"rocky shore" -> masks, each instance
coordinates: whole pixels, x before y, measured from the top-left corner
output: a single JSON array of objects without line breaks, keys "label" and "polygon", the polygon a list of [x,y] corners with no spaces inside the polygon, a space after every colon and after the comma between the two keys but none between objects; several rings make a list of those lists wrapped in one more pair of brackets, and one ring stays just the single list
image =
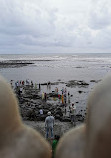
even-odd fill
[{"label": "rocky shore", "polygon": [[[41,94],[39,89],[35,89],[34,87],[30,86],[24,86],[24,92],[22,94],[18,95],[18,90],[16,89],[15,91],[17,95],[17,97],[19,101],[20,110],[23,120],[38,121],[44,121],[47,115],[47,112],[50,111],[51,111],[52,115],[57,119],[62,122],[70,122],[70,118],[67,113],[66,116],[64,110],[64,105],[61,103],[59,103],[58,94],[54,93],[54,92],[47,94],[47,101],[43,100],[42,99]],[[84,121],[84,117],[82,115],[78,114],[75,116],[77,117],[77,121]],[[49,102],[52,98],[58,100],[58,102],[53,102],[49,103],[48,100]],[[42,109],[43,109],[43,113],[44,114],[40,115],[39,110]],[[68,108],[68,104],[66,104],[67,110]],[[68,111],[67,112],[68,114]]]},{"label": "rocky shore", "polygon": [[[35,85],[24,85],[22,94],[20,94],[18,93],[19,89],[15,88],[14,90],[17,96],[19,103],[20,111],[23,121],[27,124],[38,130],[44,135],[45,131],[44,126],[44,122],[48,111],[51,111],[52,115],[55,117],[56,123],[55,127],[54,127],[56,132],[57,132],[59,128],[59,135],[61,135],[70,128],[73,127],[70,121],[69,110],[69,105],[67,102],[65,106],[64,106],[60,100],[59,102],[58,94],[51,90],[50,92],[46,92],[47,94],[47,100],[42,100],[42,96],[41,89],[38,89],[38,84],[36,89],[34,86]],[[88,94],[87,91],[91,84],[93,84],[93,85],[101,81],[102,80],[90,80],[89,83],[83,80],[75,80],[63,81],[60,79],[59,79],[55,82],[50,82],[50,85],[53,87],[57,87],[62,88],[62,86],[64,86],[68,89],[74,89],[74,92],[75,96],[73,96],[73,94],[72,93],[70,97],[75,97],[79,98],[75,101],[76,106],[77,105],[81,105],[81,98],[83,98]],[[25,60],[19,61],[21,60],[11,60],[7,61],[4,61],[0,62],[0,68],[17,68],[34,64],[34,62],[32,59],[31,61]],[[76,115],[76,123],[77,125],[83,122],[84,122],[87,112],[86,105],[84,101],[84,107],[80,109],[79,110]],[[47,82],[45,82],[40,84],[42,85],[40,86],[47,87]],[[40,112],[40,108],[41,109],[43,110],[43,114],[41,116]],[[81,108],[83,106],[83,102],[82,101],[82,105]],[[65,108],[66,106],[66,111],[65,113]]]},{"label": "rocky shore", "polygon": [[[61,135],[64,133],[69,129],[73,127],[73,126],[70,121],[69,110],[69,104],[66,104],[66,106],[64,106],[61,102],[59,102],[58,96],[55,92],[47,93],[47,100],[42,100],[41,90],[36,88],[33,86],[29,85],[25,85],[24,87],[23,85],[23,92],[21,93],[19,93],[19,88],[15,88],[15,90],[14,90],[17,96],[19,102],[19,106],[21,115],[24,122],[25,123],[34,128],[38,130],[43,136],[45,133],[44,122],[47,115],[48,111],[51,111],[52,114],[55,118],[55,125],[54,129],[55,133]],[[77,114],[76,117],[76,125],[79,125],[80,123],[84,122],[84,115],[80,114]],[[43,114],[41,116],[40,112],[40,108],[41,109],[43,110]],[[65,112],[65,108],[66,107],[67,111],[68,112]],[[56,101],[55,103],[54,99],[56,99]],[[52,102],[50,103],[51,100],[53,100]]]},{"label": "rocky shore", "polygon": [[27,61],[23,60],[25,61],[21,60],[23,61],[19,60],[8,60],[10,61],[7,60],[5,61],[1,61],[0,64],[0,68],[17,68],[30,65],[35,63],[31,61]]}]

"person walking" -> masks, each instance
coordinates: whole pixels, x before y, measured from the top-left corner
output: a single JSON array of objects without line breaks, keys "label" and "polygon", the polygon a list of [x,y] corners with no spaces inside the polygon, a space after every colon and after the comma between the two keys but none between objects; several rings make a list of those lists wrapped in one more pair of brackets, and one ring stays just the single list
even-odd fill
[{"label": "person walking", "polygon": [[70,110],[70,114],[71,122],[75,127],[76,125],[76,107],[73,103],[73,105]]},{"label": "person walking", "polygon": [[45,120],[45,123],[46,135],[47,140],[49,137],[49,130],[51,133],[51,138],[53,139],[54,134],[53,133],[53,129],[55,120],[53,116],[51,116],[51,112],[49,110],[48,115]]}]

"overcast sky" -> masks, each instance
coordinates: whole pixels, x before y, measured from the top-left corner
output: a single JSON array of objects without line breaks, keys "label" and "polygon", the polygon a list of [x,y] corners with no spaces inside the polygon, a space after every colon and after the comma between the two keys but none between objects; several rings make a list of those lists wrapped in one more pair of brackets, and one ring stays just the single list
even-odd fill
[{"label": "overcast sky", "polygon": [[58,53],[97,53],[102,52],[100,53],[105,53],[111,52],[111,0],[0,0],[0,54],[9,53]]}]

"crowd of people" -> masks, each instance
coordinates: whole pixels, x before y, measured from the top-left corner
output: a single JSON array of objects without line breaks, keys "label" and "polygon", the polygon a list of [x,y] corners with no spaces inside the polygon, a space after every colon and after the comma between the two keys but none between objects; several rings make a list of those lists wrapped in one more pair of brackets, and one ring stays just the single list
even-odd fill
[{"label": "crowd of people", "polygon": [[[59,103],[63,105],[62,106],[64,109],[64,114],[65,116],[68,112],[69,114],[69,115],[71,122],[75,127],[76,125],[76,107],[74,103],[70,103],[70,94],[69,90],[68,93],[66,88],[61,88],[63,89],[59,90],[58,87],[55,87],[54,95],[55,94],[57,96],[58,100]],[[39,84],[35,83],[35,85],[32,80],[31,82],[28,78],[26,81],[22,80],[15,82],[15,87],[13,84],[13,80],[10,81],[11,86],[16,90],[17,90],[18,95],[22,95],[24,92],[24,86],[31,86],[33,88],[41,90],[41,86],[40,82]],[[48,115],[45,120],[46,136],[46,138],[49,138],[49,130],[51,134],[51,138],[55,137],[54,136],[53,132],[54,120],[55,120],[53,116],[52,116],[50,111],[49,110]],[[41,96],[42,100],[46,102],[47,100],[47,93],[45,92],[41,92]],[[47,88],[51,89],[51,84],[49,81],[47,84]],[[43,109],[40,109],[39,112],[40,115],[43,115]]]}]

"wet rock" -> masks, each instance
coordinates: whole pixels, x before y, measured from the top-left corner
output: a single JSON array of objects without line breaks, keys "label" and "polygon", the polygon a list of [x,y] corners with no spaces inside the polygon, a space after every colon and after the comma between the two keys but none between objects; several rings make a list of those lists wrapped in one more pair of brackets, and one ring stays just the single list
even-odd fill
[{"label": "wet rock", "polygon": [[18,60],[12,60],[8,61],[4,61],[0,62],[0,68],[10,68],[8,67],[12,68],[16,68],[26,66],[31,64],[35,64],[33,62],[29,61],[22,61],[22,62]]},{"label": "wet rock", "polygon": [[71,121],[69,117],[62,117],[61,121],[64,122],[70,122]]},{"label": "wet rock", "polygon": [[76,120],[81,121],[83,122],[84,120],[84,116],[81,114],[77,114],[76,116]]},{"label": "wet rock", "polygon": [[67,83],[66,84],[67,87],[77,87],[75,86],[82,87],[87,87],[89,84],[84,81],[70,80],[72,81],[70,81]]},{"label": "wet rock", "polygon": [[61,116],[58,114],[56,114],[55,117],[55,119],[61,120]]},{"label": "wet rock", "polygon": [[63,116],[63,115],[62,111],[56,111],[55,115],[58,115]]},{"label": "wet rock", "polygon": [[56,94],[54,90],[53,92],[48,94],[47,96],[50,97],[57,97],[58,99],[58,95],[57,92]]},{"label": "wet rock", "polygon": [[90,80],[90,82],[94,82],[97,83],[101,81],[102,80]]},{"label": "wet rock", "polygon": [[90,80],[90,82],[97,82],[94,80]]},{"label": "wet rock", "polygon": [[43,113],[47,115],[47,114],[49,110],[48,109],[44,109],[43,112]]},{"label": "wet rock", "polygon": [[80,91],[77,92],[81,94],[83,91],[78,90]]},{"label": "wet rock", "polygon": [[78,66],[75,68],[82,68],[84,67]]},{"label": "wet rock", "polygon": [[[70,120],[70,118],[68,117],[64,117],[63,114],[64,113],[63,109],[63,105],[60,103],[52,103],[46,102],[41,99],[41,94],[37,93],[40,91],[37,91],[30,86],[26,86],[25,88],[24,86],[24,92],[21,97],[20,95],[18,98],[19,99],[19,103],[21,115],[24,120],[37,121],[45,121],[45,119],[47,116],[48,111],[51,111],[52,115],[57,119],[64,122],[69,122]],[[49,99],[50,98],[58,98],[58,94],[55,93],[55,90],[54,92],[47,94],[47,98]],[[43,115],[40,115],[39,110],[42,109],[43,109]],[[71,97],[73,96],[72,94]],[[76,103],[78,103],[77,101]]]},{"label": "wet rock", "polygon": [[57,85],[61,82],[53,82],[55,83],[51,83],[51,85]]},{"label": "wet rock", "polygon": [[46,115],[42,114],[44,115],[38,115],[36,118],[37,121],[45,121]]},{"label": "wet rock", "polygon": [[41,85],[47,85],[47,83],[41,83]]}]

